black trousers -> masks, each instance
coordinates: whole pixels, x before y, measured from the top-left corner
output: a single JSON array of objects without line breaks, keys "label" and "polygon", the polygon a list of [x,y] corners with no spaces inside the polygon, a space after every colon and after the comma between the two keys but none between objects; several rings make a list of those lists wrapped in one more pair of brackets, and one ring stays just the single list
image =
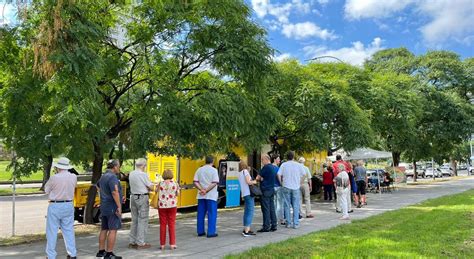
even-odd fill
[{"label": "black trousers", "polygon": [[333,184],[328,184],[330,185],[323,185],[324,193],[324,200],[332,200],[333,188],[334,187]]},{"label": "black trousers", "polygon": [[261,202],[261,206],[263,217],[263,226],[262,228],[266,230],[275,229],[277,228],[277,221],[274,203],[274,196],[275,192],[273,188],[272,189],[266,190],[262,190]]}]

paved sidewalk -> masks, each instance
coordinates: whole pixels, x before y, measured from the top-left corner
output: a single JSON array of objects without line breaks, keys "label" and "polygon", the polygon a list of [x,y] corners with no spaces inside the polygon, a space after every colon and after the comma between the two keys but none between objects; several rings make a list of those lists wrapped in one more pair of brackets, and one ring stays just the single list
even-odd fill
[{"label": "paved sidewalk", "polygon": [[[249,237],[245,238],[241,236],[243,211],[224,212],[218,216],[218,229],[219,237],[210,239],[203,237],[197,237],[195,229],[196,222],[195,218],[184,219],[177,221],[177,241],[178,249],[173,251],[167,250],[162,253],[159,249],[159,225],[150,225],[148,240],[153,246],[151,249],[138,251],[127,249],[128,241],[128,230],[119,230],[119,239],[114,252],[126,258],[167,258],[171,257],[180,258],[220,258],[227,254],[241,252],[257,246],[262,246],[269,243],[285,240],[291,237],[302,235],[315,231],[331,228],[338,225],[351,223],[338,220],[340,214],[334,212],[334,203],[313,201],[312,206],[315,219],[303,219],[300,229],[293,229],[279,228],[277,232],[259,234],[255,237]],[[426,185],[412,186],[405,188],[401,188],[397,191],[385,194],[369,194],[367,207],[357,209],[350,215],[352,219],[359,219],[408,206],[428,199],[461,192],[474,188],[474,176],[463,179]],[[31,244],[9,247],[1,247],[0,252],[0,258],[44,258],[45,241]],[[77,237],[78,258],[94,258],[97,249],[97,235]],[[256,230],[260,228],[262,222],[260,209],[256,208],[253,228]],[[58,240],[58,258],[65,258],[66,254],[62,240]]]}]

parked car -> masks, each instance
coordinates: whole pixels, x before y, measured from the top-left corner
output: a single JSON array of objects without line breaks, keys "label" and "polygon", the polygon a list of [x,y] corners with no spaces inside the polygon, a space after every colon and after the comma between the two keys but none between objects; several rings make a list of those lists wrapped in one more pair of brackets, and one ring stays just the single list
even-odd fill
[{"label": "parked car", "polygon": [[379,181],[383,182],[383,177],[385,173],[385,170],[383,169],[369,169],[371,170],[367,170],[367,175],[369,182],[374,181],[372,182],[377,183],[377,171],[379,178],[378,176]]},{"label": "parked car", "polygon": [[439,168],[435,168],[434,171],[432,167],[428,167],[430,168],[426,168],[425,173],[425,177],[432,177],[430,178],[437,177],[441,177],[443,176],[442,172]]},{"label": "parked car", "polygon": [[454,172],[452,168],[448,165],[450,164],[444,164],[438,169],[441,170],[442,176],[454,176]]},{"label": "parked car", "polygon": [[[422,163],[417,163],[417,169],[418,177],[420,177],[424,178],[425,176],[425,170],[421,164]],[[409,167],[407,169],[406,167],[405,173],[406,177],[414,177],[414,171],[413,164],[411,164],[407,166]]]}]

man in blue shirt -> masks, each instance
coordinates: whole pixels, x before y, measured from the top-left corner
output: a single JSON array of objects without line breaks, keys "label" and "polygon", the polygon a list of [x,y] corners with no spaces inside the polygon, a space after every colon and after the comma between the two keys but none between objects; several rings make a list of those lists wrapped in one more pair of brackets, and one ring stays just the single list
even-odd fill
[{"label": "man in blue shirt", "polygon": [[275,184],[277,172],[277,168],[271,164],[269,155],[264,154],[261,158],[261,161],[264,166],[261,170],[257,180],[261,181],[260,186],[262,193],[261,202],[261,206],[263,217],[263,225],[261,229],[256,232],[272,232],[277,230],[277,222],[275,208],[274,204]]},{"label": "man in blue shirt", "polygon": [[[120,172],[120,162],[117,160],[109,160],[107,163],[107,171],[102,175],[97,184],[100,194],[101,224],[101,231],[99,237],[99,251],[95,257],[102,257],[105,259],[121,259],[122,257],[114,255],[113,250],[116,239],[117,230],[121,228],[122,201],[123,197],[122,192],[122,188],[118,176]],[[105,245],[107,240],[107,246]]]}]

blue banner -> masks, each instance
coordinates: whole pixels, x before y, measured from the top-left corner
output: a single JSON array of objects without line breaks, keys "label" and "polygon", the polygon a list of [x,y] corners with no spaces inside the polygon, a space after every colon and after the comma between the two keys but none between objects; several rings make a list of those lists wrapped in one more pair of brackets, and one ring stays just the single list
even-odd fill
[{"label": "blue banner", "polygon": [[238,178],[238,173],[239,162],[229,161],[227,161],[226,187],[226,207],[233,207],[240,206],[240,196],[241,198],[240,190],[240,186]]}]

